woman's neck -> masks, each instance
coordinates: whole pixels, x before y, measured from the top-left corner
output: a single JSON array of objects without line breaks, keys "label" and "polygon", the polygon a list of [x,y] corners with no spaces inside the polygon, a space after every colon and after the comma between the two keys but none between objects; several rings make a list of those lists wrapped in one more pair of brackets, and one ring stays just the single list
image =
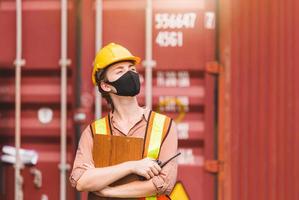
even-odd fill
[{"label": "woman's neck", "polygon": [[143,108],[138,105],[138,102],[136,96],[134,97],[128,97],[116,96],[112,96],[113,103],[114,107],[113,116],[121,120],[123,120],[128,119],[128,120],[137,118],[138,117],[143,114]]}]

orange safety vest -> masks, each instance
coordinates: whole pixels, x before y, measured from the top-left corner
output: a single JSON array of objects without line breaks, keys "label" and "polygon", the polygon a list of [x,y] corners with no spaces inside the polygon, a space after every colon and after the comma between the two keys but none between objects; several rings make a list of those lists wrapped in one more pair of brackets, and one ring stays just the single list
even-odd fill
[{"label": "orange safety vest", "polygon": [[[143,150],[143,158],[147,158],[146,157],[154,159],[158,159],[161,147],[161,146],[169,131],[171,126],[172,119],[164,115],[152,111],[151,110],[149,119],[147,125],[145,136],[145,140]],[[109,115],[93,122],[91,125],[93,133],[93,134],[112,135],[111,131]],[[170,199],[168,196],[164,195],[159,195],[161,196],[152,196],[148,197],[140,198],[140,200],[165,200]]]}]

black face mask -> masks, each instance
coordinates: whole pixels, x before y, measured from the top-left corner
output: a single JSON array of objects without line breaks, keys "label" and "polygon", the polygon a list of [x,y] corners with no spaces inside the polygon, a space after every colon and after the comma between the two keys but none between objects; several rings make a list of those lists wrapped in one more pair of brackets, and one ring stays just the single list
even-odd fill
[{"label": "black face mask", "polygon": [[116,80],[112,82],[107,81],[106,83],[107,83],[115,87],[117,91],[117,93],[116,94],[120,96],[134,96],[140,93],[140,82],[138,73],[137,73],[130,70],[124,74],[119,78]]}]

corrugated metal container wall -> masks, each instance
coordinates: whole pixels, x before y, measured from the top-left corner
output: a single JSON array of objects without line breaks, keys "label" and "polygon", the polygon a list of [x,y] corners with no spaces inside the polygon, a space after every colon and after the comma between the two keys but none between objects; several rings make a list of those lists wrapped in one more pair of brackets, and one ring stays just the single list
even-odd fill
[{"label": "corrugated metal container wall", "polygon": [[[59,165],[61,153],[60,150],[60,131],[61,127],[60,120],[60,78],[61,66],[59,65],[61,48],[61,22],[60,18],[61,12],[60,1],[22,1],[22,23],[23,53],[22,57],[27,63],[22,67],[21,90],[21,148],[36,150],[39,156],[37,164],[33,166],[27,164],[21,171],[23,178],[23,196],[25,200],[34,199],[59,199],[60,186],[59,178],[60,174]],[[0,96],[0,148],[4,145],[9,145],[14,146],[15,134],[15,68],[14,63],[16,52],[16,5],[15,1],[0,1]],[[74,1],[69,1],[68,8],[68,57],[73,63],[68,67],[67,100],[68,111],[67,116],[67,161],[69,164],[74,156],[73,124],[72,113],[74,95],[73,90],[73,77],[75,62],[75,52],[74,48],[75,40],[75,25],[74,21],[75,9]],[[0,199],[7,200],[14,199],[14,167],[10,164],[5,164],[1,162],[0,171],[1,184],[0,185]],[[67,186],[67,199],[73,199],[75,194],[68,183]],[[34,181],[39,182],[40,179],[41,185],[35,184]]]},{"label": "corrugated metal container wall", "polygon": [[221,87],[225,89],[220,104],[227,106],[221,108],[220,119],[220,138],[223,137],[225,143],[220,145],[220,159],[224,159],[224,173],[221,177],[220,192],[228,200],[263,200],[267,199],[274,200],[299,200],[299,165],[298,161],[299,143],[299,124],[299,83],[298,79],[299,73],[299,2],[295,0],[282,1],[278,0],[249,0],[245,1],[233,0],[220,0],[220,60],[224,67],[225,71],[221,80]]}]

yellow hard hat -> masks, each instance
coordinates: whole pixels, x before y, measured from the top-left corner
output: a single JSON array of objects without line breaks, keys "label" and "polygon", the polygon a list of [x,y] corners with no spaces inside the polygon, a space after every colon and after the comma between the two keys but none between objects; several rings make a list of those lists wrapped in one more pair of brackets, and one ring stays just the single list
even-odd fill
[{"label": "yellow hard hat", "polygon": [[98,70],[103,69],[112,64],[121,61],[132,61],[136,64],[140,63],[140,58],[132,55],[130,51],[124,47],[120,45],[114,43],[110,43],[104,47],[97,53],[94,61],[94,65],[92,75],[92,81],[94,85],[97,85],[95,77],[95,74]]}]

